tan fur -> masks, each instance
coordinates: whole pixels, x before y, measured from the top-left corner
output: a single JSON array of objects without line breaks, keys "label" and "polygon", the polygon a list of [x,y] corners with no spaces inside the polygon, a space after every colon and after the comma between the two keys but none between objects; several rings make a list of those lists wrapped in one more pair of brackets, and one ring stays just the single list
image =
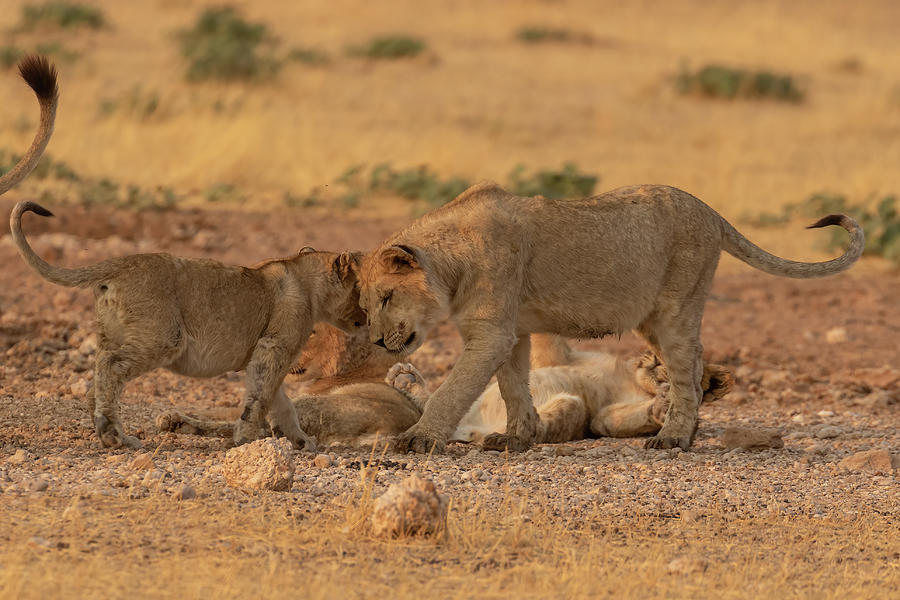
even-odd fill
[{"label": "tan fur", "polygon": [[[649,353],[637,361],[623,362],[608,354],[572,351],[566,342],[556,336],[535,335],[532,361],[545,360],[544,368],[532,371],[532,391],[540,419],[539,442],[553,443],[599,436],[628,437],[658,432],[667,404],[665,371]],[[376,438],[382,439],[402,433],[418,420],[429,397],[427,385],[419,372],[409,363],[394,364],[384,378],[384,359],[388,354],[366,350],[374,347],[358,335],[346,336],[328,326],[319,325],[302,353],[303,377],[316,393],[306,393],[292,400],[303,428],[320,441],[368,445]],[[482,394],[452,435],[454,441],[481,442],[486,433],[505,430],[505,408],[495,383]],[[170,411],[157,416],[157,424],[163,431],[175,431],[186,425],[203,434],[231,436],[233,423],[223,414],[216,418],[192,416],[178,411]],[[720,398],[731,389],[731,376],[722,366],[706,365],[704,381],[704,401]],[[348,385],[334,384],[353,380],[358,383]]]},{"label": "tan fur", "polygon": [[118,417],[118,400],[127,381],[158,367],[188,376],[209,377],[229,371],[246,370],[247,390],[244,411],[234,430],[235,444],[256,439],[263,417],[271,429],[298,444],[313,449],[315,444],[302,429],[294,409],[282,390],[282,382],[317,321],[326,321],[348,330],[359,326],[364,316],[358,306],[357,275],[359,256],[348,253],[338,254],[304,248],[294,257],[267,261],[253,268],[226,265],[211,260],[189,259],[163,254],[142,254],[115,258],[74,270],[50,265],[33,252],[22,233],[21,218],[24,212],[50,213],[34,203],[21,202],[13,209],[10,222],[13,238],[23,258],[40,276],[60,285],[92,288],[99,336],[91,412],[97,434],[105,446],[140,446],[138,439],[126,435]]},{"label": "tan fur", "polygon": [[371,340],[392,351],[408,353],[417,349],[441,313],[449,312],[464,339],[464,351],[445,383],[436,390],[420,421],[396,440],[399,450],[439,451],[494,374],[507,409],[507,431],[485,440],[491,446],[522,450],[537,440],[539,422],[528,389],[530,333],[547,332],[569,337],[594,338],[636,329],[666,366],[670,378],[669,407],[662,429],[646,443],[649,448],[690,447],[696,427],[702,372],[700,325],[706,297],[722,249],[766,273],[799,278],[830,275],[849,268],[863,252],[864,238],[861,228],[851,218],[837,214],[818,221],[814,227],[837,224],[850,231],[850,249],[839,258],[821,263],[801,263],[778,258],[753,245],[712,209],[688,193],[666,186],[638,186],[623,188],[579,201],[516,197],[493,183],[475,185],[450,203],[430,213],[394,235],[364,259],[361,280],[361,302],[367,313]]}]

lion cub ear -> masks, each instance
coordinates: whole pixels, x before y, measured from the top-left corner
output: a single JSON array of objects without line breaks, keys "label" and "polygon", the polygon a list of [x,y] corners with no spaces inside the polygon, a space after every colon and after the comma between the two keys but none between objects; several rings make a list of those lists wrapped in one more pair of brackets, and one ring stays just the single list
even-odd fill
[{"label": "lion cub ear", "polygon": [[419,268],[419,263],[413,249],[407,246],[391,246],[382,251],[381,256],[382,263],[389,272],[394,273],[402,273]]},{"label": "lion cub ear", "polygon": [[315,253],[316,251],[315,249],[309,246],[305,246],[298,251],[298,255],[303,255],[309,253]]},{"label": "lion cub ear", "polygon": [[361,253],[357,252],[342,252],[339,256],[335,258],[333,265],[333,269],[342,281],[346,281],[349,277],[357,275],[361,261]]}]

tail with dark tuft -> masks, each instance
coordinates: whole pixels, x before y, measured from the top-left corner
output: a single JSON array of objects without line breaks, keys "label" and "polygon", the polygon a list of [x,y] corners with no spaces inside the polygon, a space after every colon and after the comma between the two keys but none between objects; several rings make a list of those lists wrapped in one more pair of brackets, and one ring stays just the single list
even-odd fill
[{"label": "tail with dark tuft", "polygon": [[87,267],[72,269],[50,265],[35,253],[27,241],[22,230],[21,222],[23,213],[30,212],[46,217],[52,217],[53,213],[36,203],[27,201],[17,203],[10,216],[10,229],[14,243],[25,262],[40,275],[53,283],[70,287],[86,287],[92,284],[98,277],[97,268]]},{"label": "tail with dark tuft", "polygon": [[40,121],[38,129],[30,147],[16,165],[6,173],[0,176],[0,194],[4,193],[18,184],[35,168],[44,152],[53,132],[59,93],[58,89],[56,68],[44,57],[37,55],[29,55],[19,62],[19,73],[36,94],[40,107]]},{"label": "tail with dark tuft", "polygon": [[36,94],[39,100],[46,101],[51,101],[57,99],[59,94],[56,68],[50,63],[46,57],[38,55],[28,55],[20,61],[18,68],[21,76]]},{"label": "tail with dark tuft", "polygon": [[850,223],[846,224],[843,222],[846,218],[849,222],[849,218],[847,216],[840,214],[830,214],[820,219],[815,223],[807,227],[807,229],[820,228],[835,225],[839,225],[849,230],[851,229]]}]

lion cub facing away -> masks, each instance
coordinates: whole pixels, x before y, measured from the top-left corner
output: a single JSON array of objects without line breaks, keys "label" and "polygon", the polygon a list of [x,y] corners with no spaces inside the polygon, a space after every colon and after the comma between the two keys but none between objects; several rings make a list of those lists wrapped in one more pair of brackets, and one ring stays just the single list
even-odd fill
[{"label": "lion cub facing away", "polygon": [[159,367],[184,375],[207,378],[229,371],[246,370],[246,397],[243,414],[234,426],[235,444],[255,440],[264,417],[272,430],[311,450],[316,446],[301,427],[294,407],[282,390],[282,383],[318,320],[348,331],[360,325],[366,317],[359,307],[357,284],[359,254],[320,252],[306,247],[293,257],[266,261],[252,268],[228,266],[212,260],[182,258],[166,254],[141,254],[115,258],[81,268],[64,268],[48,264],[33,251],[22,233],[21,218],[25,211],[52,217],[50,212],[33,202],[20,202],[9,218],[13,239],[25,261],[42,277],[61,286],[92,288],[99,336],[91,410],[96,431],[104,446],[141,446],[137,438],[125,434],[118,416],[118,400],[127,381]]}]

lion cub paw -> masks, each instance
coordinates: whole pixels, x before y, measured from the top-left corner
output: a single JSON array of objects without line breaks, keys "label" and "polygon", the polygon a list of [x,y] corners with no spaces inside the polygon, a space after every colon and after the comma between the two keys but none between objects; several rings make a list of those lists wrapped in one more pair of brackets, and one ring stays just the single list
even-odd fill
[{"label": "lion cub paw", "polygon": [[154,422],[160,432],[174,432],[182,423],[181,415],[176,411],[169,411],[158,414]]},{"label": "lion cub paw", "polygon": [[664,423],[665,417],[670,405],[668,394],[670,387],[669,383],[662,383],[658,385],[656,396],[653,403],[650,408],[650,417],[655,423],[661,427]]},{"label": "lion cub paw", "polygon": [[424,379],[420,372],[410,363],[395,363],[389,370],[385,378],[385,383],[393,387],[399,391],[408,393],[413,395],[417,395],[425,385]]},{"label": "lion cub paw", "polygon": [[532,445],[532,441],[516,436],[510,435],[503,433],[493,433],[486,436],[482,444],[483,450],[490,450],[516,452],[522,452],[529,449]]}]

